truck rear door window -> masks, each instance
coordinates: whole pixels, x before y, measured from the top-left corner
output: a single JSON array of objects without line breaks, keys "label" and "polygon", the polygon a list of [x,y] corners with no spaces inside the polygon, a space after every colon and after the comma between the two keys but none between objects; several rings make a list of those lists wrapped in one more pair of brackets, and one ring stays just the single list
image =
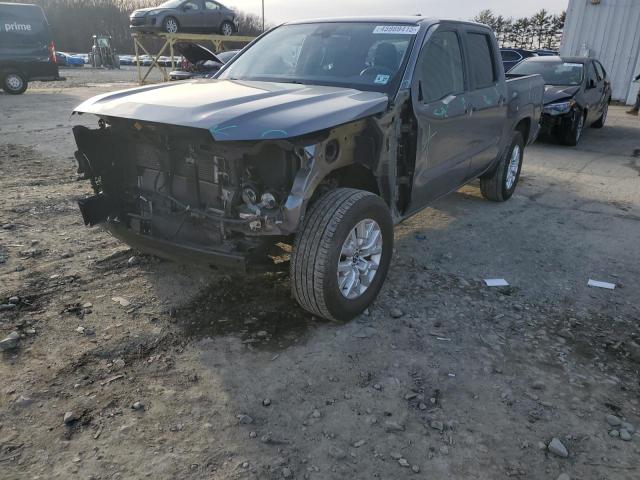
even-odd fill
[{"label": "truck rear door window", "polygon": [[487,88],[494,85],[497,80],[494,55],[490,36],[486,34],[476,33],[471,32],[467,34],[467,41],[472,81],[475,89]]},{"label": "truck rear door window", "polygon": [[435,33],[429,40],[421,52],[418,62],[416,71],[419,78],[423,96],[423,103],[430,103],[444,98],[449,95],[464,93],[464,78],[463,59],[458,36],[454,31],[444,31]]}]

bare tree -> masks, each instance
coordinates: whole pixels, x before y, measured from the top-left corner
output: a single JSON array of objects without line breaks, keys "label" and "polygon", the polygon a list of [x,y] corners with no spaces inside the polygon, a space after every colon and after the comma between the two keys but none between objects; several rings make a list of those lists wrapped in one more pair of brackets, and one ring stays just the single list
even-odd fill
[{"label": "bare tree", "polygon": [[560,44],[566,16],[566,12],[556,15],[550,15],[548,11],[542,9],[531,17],[525,17],[516,19],[506,18],[501,15],[496,16],[491,10],[486,9],[479,12],[472,20],[489,26],[495,33],[501,47],[508,47],[528,49],[540,48],[558,49]]},{"label": "bare tree", "polygon": [[531,24],[538,50],[543,47],[544,42],[548,35],[551,28],[551,22],[552,18],[545,9],[542,9],[531,18]]},{"label": "bare tree", "polygon": [[489,26],[493,28],[495,21],[495,17],[493,13],[490,9],[485,9],[480,11],[478,15],[472,19],[476,22]]}]

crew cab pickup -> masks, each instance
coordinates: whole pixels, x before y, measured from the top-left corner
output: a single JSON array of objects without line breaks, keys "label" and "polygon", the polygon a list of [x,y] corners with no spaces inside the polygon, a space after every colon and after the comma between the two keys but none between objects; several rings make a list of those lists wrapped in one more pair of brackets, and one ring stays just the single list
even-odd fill
[{"label": "crew cab pickup", "polygon": [[92,184],[96,194],[79,202],[86,225],[104,224],[114,235],[141,251],[212,266],[250,270],[288,251],[293,297],[309,312],[328,319],[350,319],[364,310],[376,297],[386,277],[392,257],[393,226],[440,197],[479,177],[482,194],[491,201],[508,201],[517,186],[525,148],[538,134],[544,84],[538,75],[506,81],[497,43],[490,29],[478,24],[416,17],[331,19],[287,23],[261,36],[221,69],[216,78],[148,86],[97,96],[76,107],[75,113],[97,115],[98,127],[74,126],[79,170]]}]

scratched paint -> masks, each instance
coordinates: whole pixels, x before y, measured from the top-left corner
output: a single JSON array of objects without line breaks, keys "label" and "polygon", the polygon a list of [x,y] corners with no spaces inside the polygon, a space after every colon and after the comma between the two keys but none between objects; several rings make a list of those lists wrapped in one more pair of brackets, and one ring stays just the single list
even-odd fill
[{"label": "scratched paint", "polygon": [[437,108],[433,110],[433,115],[439,118],[444,118],[447,116],[448,112],[448,105],[441,105],[443,106]]},{"label": "scratched paint", "polygon": [[229,133],[226,132],[226,130],[237,128],[237,125],[230,125],[223,127],[217,126],[216,124],[211,130],[212,135],[217,136],[215,135],[220,135],[229,136]]},{"label": "scratched paint", "polygon": [[263,132],[261,136],[261,138],[271,137],[278,136],[284,136],[284,137],[288,136],[288,133],[284,130],[268,130],[264,132]]},{"label": "scratched paint", "polygon": [[431,124],[428,124],[428,129],[426,137],[426,140],[422,149],[425,157],[425,160],[428,164],[429,160],[429,157],[430,145],[433,138],[437,135],[437,131],[432,131],[432,129]]}]

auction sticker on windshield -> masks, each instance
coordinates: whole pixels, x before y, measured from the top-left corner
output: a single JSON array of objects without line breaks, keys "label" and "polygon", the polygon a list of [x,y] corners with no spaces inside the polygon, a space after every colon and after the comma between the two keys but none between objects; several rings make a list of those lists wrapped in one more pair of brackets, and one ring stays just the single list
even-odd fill
[{"label": "auction sticker on windshield", "polygon": [[380,84],[385,85],[388,83],[390,76],[391,75],[385,75],[379,74],[381,75],[377,75],[374,81],[375,84]]},{"label": "auction sticker on windshield", "polygon": [[400,25],[381,25],[375,27],[373,33],[376,34],[409,34],[414,35],[418,33],[420,26]]}]

